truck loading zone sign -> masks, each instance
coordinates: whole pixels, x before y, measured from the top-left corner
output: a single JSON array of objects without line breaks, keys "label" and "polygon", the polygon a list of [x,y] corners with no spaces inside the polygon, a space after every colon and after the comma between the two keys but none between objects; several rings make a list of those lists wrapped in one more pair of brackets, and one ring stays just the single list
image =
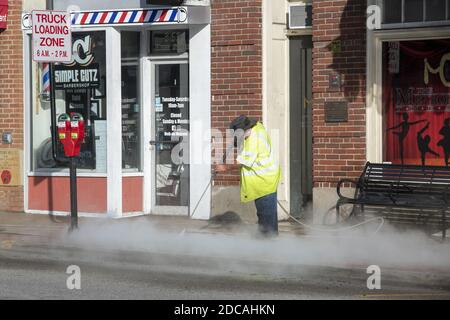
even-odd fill
[{"label": "truck loading zone sign", "polygon": [[70,25],[70,13],[63,11],[39,11],[37,10],[32,12],[32,23],[33,45],[33,60],[39,62],[70,62],[71,60],[72,49]]}]

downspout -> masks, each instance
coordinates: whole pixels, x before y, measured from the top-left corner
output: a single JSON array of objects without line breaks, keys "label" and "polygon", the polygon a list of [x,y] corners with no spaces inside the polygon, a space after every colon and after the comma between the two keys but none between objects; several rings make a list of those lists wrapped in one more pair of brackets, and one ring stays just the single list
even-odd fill
[{"label": "downspout", "polygon": [[52,0],[46,0],[46,6],[47,10],[53,10],[54,6],[54,1]]}]

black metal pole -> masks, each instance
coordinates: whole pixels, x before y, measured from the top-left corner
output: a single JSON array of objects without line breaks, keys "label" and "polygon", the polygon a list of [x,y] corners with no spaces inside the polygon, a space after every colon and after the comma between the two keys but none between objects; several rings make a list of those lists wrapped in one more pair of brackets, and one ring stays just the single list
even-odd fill
[{"label": "black metal pole", "polygon": [[70,157],[70,192],[71,214],[71,222],[69,231],[73,231],[74,229],[78,229],[78,222],[77,201],[77,184],[76,167],[76,163],[74,157]]},{"label": "black metal pole", "polygon": [[52,148],[53,159],[58,162],[56,149],[57,144],[56,125],[56,111],[54,90],[53,69],[53,64],[49,63],[50,85],[50,98],[51,120],[51,128]]}]

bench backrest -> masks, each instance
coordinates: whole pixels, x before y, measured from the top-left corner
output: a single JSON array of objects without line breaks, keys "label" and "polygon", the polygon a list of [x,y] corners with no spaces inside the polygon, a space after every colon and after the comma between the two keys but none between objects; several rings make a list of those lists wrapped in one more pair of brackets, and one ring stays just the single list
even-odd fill
[{"label": "bench backrest", "polygon": [[385,164],[372,163],[368,162],[365,167],[360,179],[360,184],[363,192],[384,192],[411,193],[412,191],[417,194],[442,195],[450,188],[450,168],[442,166],[427,166],[407,165]]}]

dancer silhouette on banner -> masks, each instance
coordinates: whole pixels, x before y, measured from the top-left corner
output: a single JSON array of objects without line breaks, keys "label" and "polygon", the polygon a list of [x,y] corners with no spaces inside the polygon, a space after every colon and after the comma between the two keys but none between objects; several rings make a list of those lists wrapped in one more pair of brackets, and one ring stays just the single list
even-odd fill
[{"label": "dancer silhouette on banner", "polygon": [[444,125],[438,133],[444,137],[439,141],[437,145],[442,147],[444,152],[445,162],[445,166],[449,166],[450,146],[450,118],[446,118],[444,121]]},{"label": "dancer silhouette on banner", "polygon": [[428,122],[426,123],[428,124],[417,133],[417,142],[419,150],[421,154],[422,167],[423,166],[425,166],[425,159],[426,153],[430,153],[434,155],[439,157],[440,155],[431,149],[430,148],[429,146],[431,139],[429,135],[424,136],[423,138],[422,135],[429,127],[430,123]]},{"label": "dancer silhouette on banner", "polygon": [[395,126],[391,128],[388,128],[386,131],[394,130],[401,127],[401,131],[397,132],[393,132],[397,137],[399,142],[401,163],[403,166],[404,162],[404,147],[403,143],[409,132],[410,127],[411,125],[415,125],[422,122],[424,122],[427,120],[420,120],[412,122],[409,122],[409,117],[407,113],[406,112],[402,114],[403,120],[402,122]]}]

